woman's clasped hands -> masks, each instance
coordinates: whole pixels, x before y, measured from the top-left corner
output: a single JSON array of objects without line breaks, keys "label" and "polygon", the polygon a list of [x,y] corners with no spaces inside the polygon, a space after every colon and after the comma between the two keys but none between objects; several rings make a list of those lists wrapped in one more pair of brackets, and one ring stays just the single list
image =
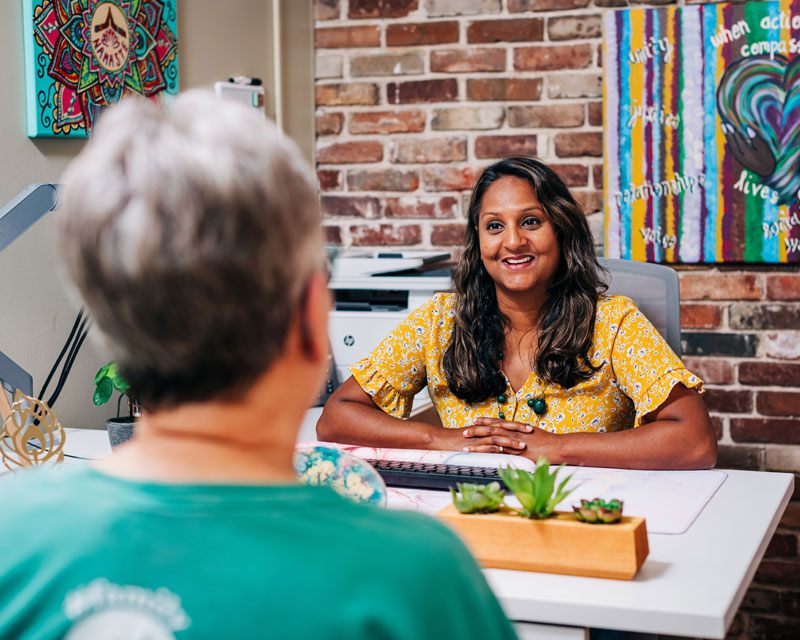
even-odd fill
[{"label": "woman's clasped hands", "polygon": [[486,417],[479,417],[468,427],[462,430],[462,435],[466,440],[463,450],[469,452],[492,453],[500,453],[530,457],[542,455],[548,447],[557,436],[528,424],[498,418]]}]

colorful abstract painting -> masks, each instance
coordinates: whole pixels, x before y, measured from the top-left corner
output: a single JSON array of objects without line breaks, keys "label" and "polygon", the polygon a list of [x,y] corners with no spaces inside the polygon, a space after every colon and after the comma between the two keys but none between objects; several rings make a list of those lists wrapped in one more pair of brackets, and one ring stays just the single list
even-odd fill
[{"label": "colorful abstract painting", "polygon": [[166,94],[176,94],[178,90],[178,58],[175,0],[23,0],[27,106],[27,128],[29,137],[85,137],[91,130],[95,107],[109,106],[124,97],[134,94],[162,102]]},{"label": "colorful abstract painting", "polygon": [[606,256],[671,263],[765,262],[769,263],[800,262],[800,0],[775,2],[751,2],[735,5],[723,4],[605,12],[604,52],[605,124],[605,238]]}]

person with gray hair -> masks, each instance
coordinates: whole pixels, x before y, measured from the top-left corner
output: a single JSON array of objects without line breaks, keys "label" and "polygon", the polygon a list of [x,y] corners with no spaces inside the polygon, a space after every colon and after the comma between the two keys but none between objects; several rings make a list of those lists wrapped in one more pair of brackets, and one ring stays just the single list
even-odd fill
[{"label": "person with gray hair", "polygon": [[59,221],[60,248],[65,268],[93,318],[96,330],[144,407],[134,438],[94,465],[49,468],[0,479],[0,545],[9,552],[0,555],[0,637],[138,640],[176,638],[512,638],[515,634],[473,560],[453,534],[429,517],[356,505],[326,488],[297,485],[292,460],[299,424],[324,382],[328,350],[327,317],[329,303],[314,172],[302,161],[294,144],[254,110],[197,91],[179,97],[164,112],[144,101],[127,101],[105,113],[92,139],[63,176],[67,185]]}]

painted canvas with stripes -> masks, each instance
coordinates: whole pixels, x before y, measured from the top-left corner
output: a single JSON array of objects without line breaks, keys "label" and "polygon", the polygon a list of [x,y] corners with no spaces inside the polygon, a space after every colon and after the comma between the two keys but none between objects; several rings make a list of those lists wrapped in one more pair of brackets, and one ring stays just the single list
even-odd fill
[{"label": "painted canvas with stripes", "polygon": [[800,263],[800,0],[735,4],[716,4],[606,12],[604,19],[604,151],[605,244],[607,256],[667,263]]}]

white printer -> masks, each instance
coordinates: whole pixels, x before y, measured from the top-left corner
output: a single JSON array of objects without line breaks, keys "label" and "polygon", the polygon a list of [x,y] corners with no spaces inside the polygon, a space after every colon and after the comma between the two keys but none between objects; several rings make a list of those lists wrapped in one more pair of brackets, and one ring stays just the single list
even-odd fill
[{"label": "white printer", "polygon": [[329,287],[335,299],[334,307],[329,315],[329,334],[339,382],[350,376],[349,366],[369,354],[391,331],[402,320],[438,292],[451,290],[450,254],[430,251],[377,252],[345,252],[336,257]]}]

